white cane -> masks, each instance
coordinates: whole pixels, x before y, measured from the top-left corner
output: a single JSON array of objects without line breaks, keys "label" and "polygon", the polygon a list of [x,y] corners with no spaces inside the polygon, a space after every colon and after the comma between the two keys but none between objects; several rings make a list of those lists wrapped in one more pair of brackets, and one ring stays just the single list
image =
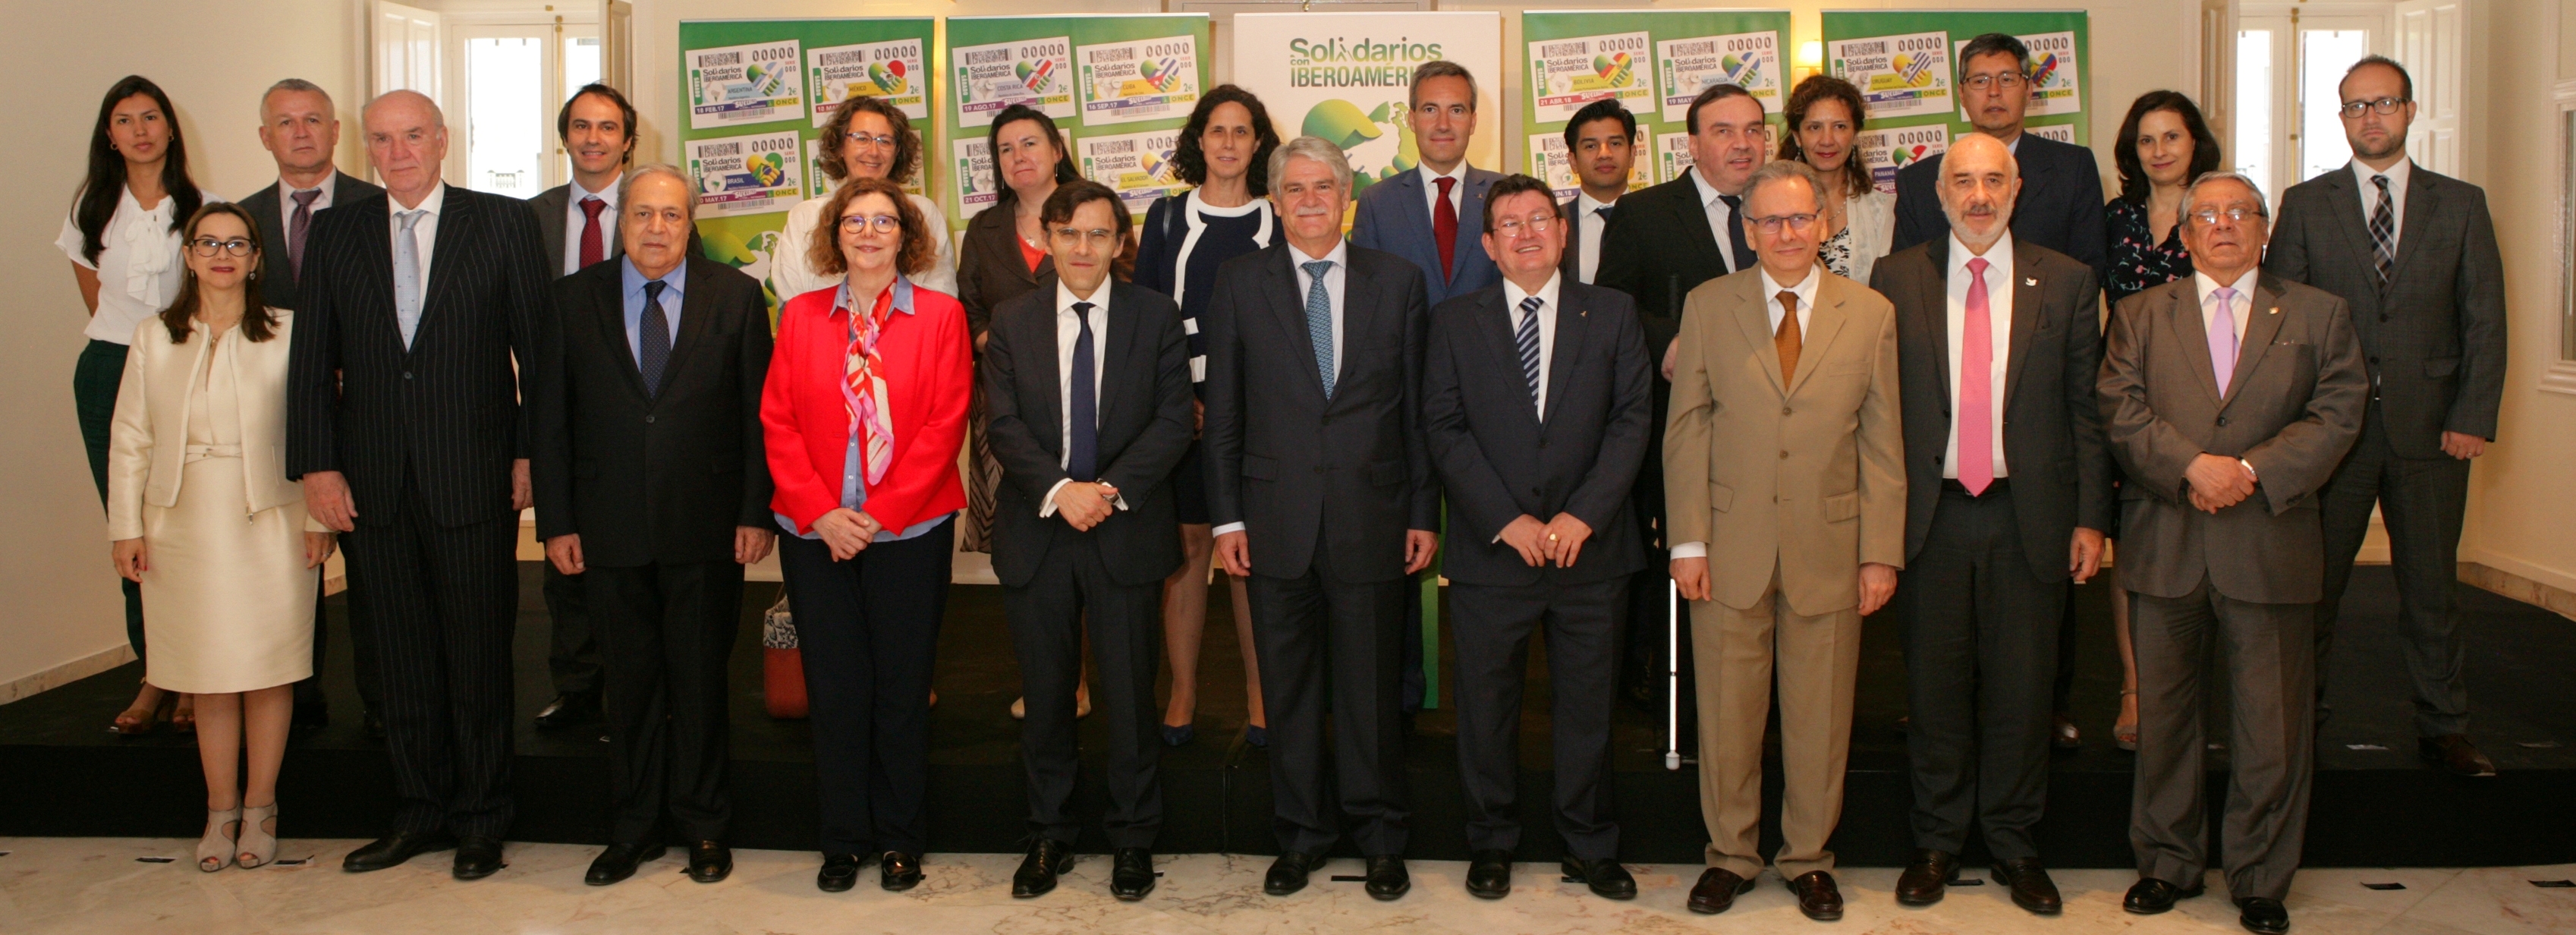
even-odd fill
[{"label": "white cane", "polygon": [[1677,582],[1668,581],[1668,631],[1667,670],[1668,743],[1664,758],[1667,771],[1676,771],[1682,766],[1678,745],[1678,659],[1679,602]]}]

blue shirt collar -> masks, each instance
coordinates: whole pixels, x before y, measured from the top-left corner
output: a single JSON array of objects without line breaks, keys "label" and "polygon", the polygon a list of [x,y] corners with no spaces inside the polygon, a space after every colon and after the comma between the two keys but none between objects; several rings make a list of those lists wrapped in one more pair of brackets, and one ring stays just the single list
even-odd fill
[{"label": "blue shirt collar", "polygon": [[[621,255],[619,261],[621,273],[622,295],[639,300],[648,281],[629,257]],[[687,265],[685,261],[659,279],[666,284],[666,291],[673,294],[684,294]]]},{"label": "blue shirt collar", "polygon": [[[892,310],[908,315],[914,314],[914,286],[907,276],[899,274],[892,288],[893,295],[891,303]],[[852,308],[852,298],[847,280],[845,277],[836,288],[833,310],[837,313]]]}]

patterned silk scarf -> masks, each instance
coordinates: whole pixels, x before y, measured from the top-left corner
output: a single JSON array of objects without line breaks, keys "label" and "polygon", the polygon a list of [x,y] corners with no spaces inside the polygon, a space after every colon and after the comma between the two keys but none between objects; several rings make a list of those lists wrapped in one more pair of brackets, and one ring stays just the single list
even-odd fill
[{"label": "patterned silk scarf", "polygon": [[[883,370],[885,365],[877,350],[892,303],[894,289],[889,288],[876,297],[871,310],[864,318],[854,314],[848,317],[849,338],[845,368],[844,398],[851,420],[850,436],[860,439],[864,481],[872,487],[881,481],[891,464],[892,436]],[[835,311],[848,312],[846,304]]]}]

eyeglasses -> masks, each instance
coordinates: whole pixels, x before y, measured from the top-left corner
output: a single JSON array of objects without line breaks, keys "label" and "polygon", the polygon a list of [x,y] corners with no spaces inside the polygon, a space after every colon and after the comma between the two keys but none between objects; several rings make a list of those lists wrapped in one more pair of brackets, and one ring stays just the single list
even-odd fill
[{"label": "eyeglasses", "polygon": [[1507,239],[1525,232],[1535,235],[1548,233],[1560,220],[1554,215],[1532,215],[1526,219],[1516,218],[1507,218],[1497,221],[1493,232]]},{"label": "eyeglasses", "polygon": [[2196,223],[2205,227],[2214,225],[2221,216],[2228,218],[2232,223],[2242,224],[2250,218],[2262,220],[2265,216],[2259,208],[2234,207],[2223,211],[2215,208],[2204,208],[2191,213],[2189,217]]},{"label": "eyeglasses", "polygon": [[252,244],[247,238],[234,238],[221,241],[210,236],[198,238],[189,242],[189,246],[194,254],[201,257],[215,257],[219,251],[235,257],[247,257],[252,250]]},{"label": "eyeglasses", "polygon": [[1998,74],[1981,74],[1970,76],[1962,83],[1969,89],[1975,91],[1984,91],[1991,87],[1998,87],[2008,91],[2023,86],[2027,81],[2024,75],[2017,72],[2009,72]]},{"label": "eyeglasses", "polygon": [[1766,234],[1777,234],[1784,225],[1794,231],[1803,232],[1811,228],[1820,219],[1817,213],[1793,213],[1763,217],[1747,217],[1748,221],[1756,225]]},{"label": "eyeglasses", "polygon": [[891,233],[899,230],[901,226],[901,218],[891,215],[848,215],[840,219],[839,227],[843,233],[856,234],[871,229],[880,233]]},{"label": "eyeglasses", "polygon": [[1080,243],[1086,241],[1095,246],[1105,245],[1115,242],[1119,236],[1119,232],[1100,228],[1081,230],[1070,227],[1058,227],[1049,232],[1054,240],[1070,243]]},{"label": "eyeglasses", "polygon": [[2352,101],[2343,103],[2339,108],[2339,115],[2345,119],[2357,119],[2362,116],[2365,109],[2383,116],[2394,114],[2400,106],[2412,102],[2408,99],[2387,97],[2369,101]]},{"label": "eyeglasses", "polygon": [[893,137],[885,135],[873,135],[856,131],[844,132],[844,138],[850,142],[882,148],[894,148],[897,144]]}]

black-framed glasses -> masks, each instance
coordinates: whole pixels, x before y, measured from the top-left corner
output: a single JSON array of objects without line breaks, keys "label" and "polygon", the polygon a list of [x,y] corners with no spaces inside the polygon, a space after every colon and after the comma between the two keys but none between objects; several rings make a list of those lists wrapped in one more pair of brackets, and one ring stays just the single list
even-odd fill
[{"label": "black-framed glasses", "polygon": [[2027,83],[2027,78],[2019,72],[2007,72],[1998,74],[1978,74],[1967,77],[1962,83],[1969,89],[1975,91],[1984,91],[1991,87],[1999,87],[2005,90],[2011,90],[2022,86]]},{"label": "black-framed glasses", "polygon": [[2345,119],[2357,119],[2362,116],[2365,109],[2383,116],[2394,114],[2403,104],[2410,103],[2410,99],[2395,97],[2385,97],[2374,100],[2364,101],[2350,101],[2342,103],[2338,109],[2340,116]]},{"label": "black-framed glasses", "polygon": [[1774,215],[1762,217],[1747,217],[1748,221],[1754,224],[1767,234],[1776,234],[1785,226],[1794,231],[1803,232],[1812,228],[1819,219],[1818,214],[1810,212]]},{"label": "black-framed glasses", "polygon": [[193,253],[200,257],[214,257],[220,252],[236,257],[246,257],[252,252],[253,246],[250,240],[239,237],[221,240],[208,236],[203,236],[190,241],[188,245]]},{"label": "black-framed glasses", "polygon": [[840,218],[839,227],[843,233],[855,234],[871,229],[880,233],[890,233],[898,231],[902,225],[898,216],[878,214],[880,215],[848,215]]},{"label": "black-framed glasses", "polygon": [[1069,227],[1055,227],[1048,232],[1054,240],[1070,243],[1088,242],[1094,245],[1105,245],[1113,243],[1118,239],[1119,233],[1110,229],[1096,228],[1086,230]]},{"label": "black-framed glasses", "polygon": [[848,142],[870,145],[880,148],[894,148],[898,142],[892,136],[871,134],[857,131],[849,131],[844,133],[844,137]]},{"label": "black-framed glasses", "polygon": [[1494,226],[1494,232],[1505,238],[1514,237],[1524,232],[1536,235],[1548,232],[1561,220],[1554,215],[1533,215],[1527,218],[1506,218],[1498,220]]},{"label": "black-framed glasses", "polygon": [[2189,217],[2197,224],[2204,227],[2213,226],[2221,216],[2228,218],[2232,223],[2243,224],[2249,219],[2261,219],[2265,216],[2259,208],[2235,207],[2223,210],[2215,208],[2203,208],[2190,213]]}]

